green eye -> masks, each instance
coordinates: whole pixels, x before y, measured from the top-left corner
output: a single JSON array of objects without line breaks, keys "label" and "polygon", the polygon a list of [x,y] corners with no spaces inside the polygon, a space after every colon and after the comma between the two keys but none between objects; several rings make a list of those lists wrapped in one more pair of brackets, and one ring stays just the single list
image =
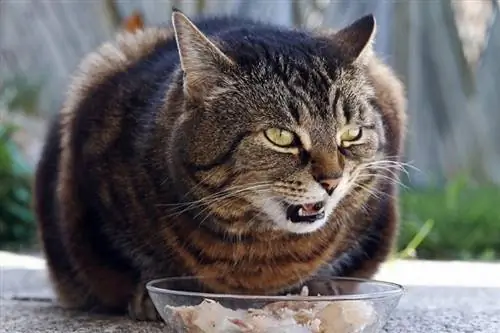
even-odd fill
[{"label": "green eye", "polygon": [[277,128],[272,128],[265,130],[264,134],[269,141],[278,146],[283,147],[288,147],[294,144],[295,140],[295,134],[289,131]]},{"label": "green eye", "polygon": [[346,131],[343,132],[340,138],[341,140],[341,142],[350,142],[355,141],[360,139],[362,135],[362,129],[358,127],[359,128],[351,128]]}]

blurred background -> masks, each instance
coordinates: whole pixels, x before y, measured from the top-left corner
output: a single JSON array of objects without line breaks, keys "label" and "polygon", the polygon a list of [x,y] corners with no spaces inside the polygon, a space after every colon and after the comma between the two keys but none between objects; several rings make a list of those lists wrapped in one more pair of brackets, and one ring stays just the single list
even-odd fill
[{"label": "blurred background", "polygon": [[143,26],[168,25],[172,6],[176,6],[190,16],[201,14],[236,14],[290,26],[339,28],[368,13],[374,13],[379,24],[375,47],[379,56],[394,68],[406,85],[409,103],[409,128],[405,160],[408,164],[401,188],[402,224],[398,244],[393,256],[400,258],[479,260],[493,261],[500,257],[500,23],[497,0],[364,0],[266,0],[157,0],[65,0],[0,0],[0,249],[21,250],[37,250],[36,229],[31,206],[31,183],[44,138],[48,118],[59,109],[70,77],[81,57],[122,29],[132,31]]}]

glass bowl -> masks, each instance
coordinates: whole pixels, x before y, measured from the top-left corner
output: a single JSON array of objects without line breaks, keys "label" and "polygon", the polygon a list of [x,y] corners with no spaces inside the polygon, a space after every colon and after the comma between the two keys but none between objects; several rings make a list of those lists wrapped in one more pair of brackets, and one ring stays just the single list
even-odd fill
[{"label": "glass bowl", "polygon": [[317,277],[311,281],[317,285],[329,286],[327,294],[322,293],[318,296],[306,296],[303,288],[301,294],[280,296],[221,294],[196,292],[192,290],[199,290],[202,282],[210,278],[178,277],[153,280],[146,284],[148,292],[157,310],[167,325],[167,332],[184,333],[214,333],[225,332],[236,333],[241,332],[264,333],[375,333],[381,332],[390,315],[397,305],[405,289],[400,285],[388,282],[350,278],[328,277]]}]

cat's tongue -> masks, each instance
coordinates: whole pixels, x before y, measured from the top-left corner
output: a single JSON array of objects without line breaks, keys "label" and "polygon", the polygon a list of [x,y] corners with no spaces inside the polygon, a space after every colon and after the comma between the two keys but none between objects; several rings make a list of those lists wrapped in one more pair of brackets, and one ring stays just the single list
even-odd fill
[{"label": "cat's tongue", "polygon": [[311,204],[304,204],[302,205],[302,209],[305,213],[309,214],[313,214],[317,212],[318,210],[317,208],[317,204],[313,203]]}]

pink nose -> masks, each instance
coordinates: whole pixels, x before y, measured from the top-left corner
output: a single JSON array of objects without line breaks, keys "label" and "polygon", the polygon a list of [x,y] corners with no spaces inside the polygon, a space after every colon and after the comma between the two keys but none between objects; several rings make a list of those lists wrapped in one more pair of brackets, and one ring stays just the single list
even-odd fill
[{"label": "pink nose", "polygon": [[340,181],[340,178],[337,178],[333,179],[326,179],[322,180],[319,182],[323,188],[327,191],[328,194],[331,194],[333,191],[338,185]]}]

